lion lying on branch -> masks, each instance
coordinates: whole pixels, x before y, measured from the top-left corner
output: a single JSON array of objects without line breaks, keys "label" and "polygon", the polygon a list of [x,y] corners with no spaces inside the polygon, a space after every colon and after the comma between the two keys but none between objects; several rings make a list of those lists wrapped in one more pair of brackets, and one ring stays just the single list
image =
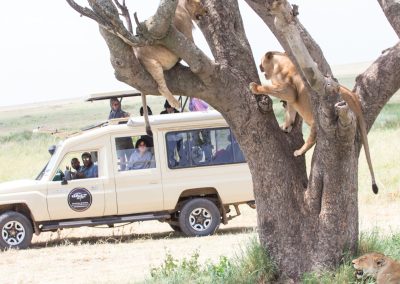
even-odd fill
[{"label": "lion lying on branch", "polygon": [[[171,92],[167,87],[163,72],[170,69],[177,64],[180,59],[177,55],[172,52],[165,47],[160,45],[152,45],[154,46],[135,47],[134,50],[136,56],[140,62],[151,75],[157,83],[160,94],[164,96],[172,107],[176,108],[180,107],[178,100],[176,100]],[[193,38],[192,31],[194,27],[191,19],[198,20],[208,12],[201,4],[200,0],[179,0],[173,21],[174,26],[191,41],[193,42]]]}]

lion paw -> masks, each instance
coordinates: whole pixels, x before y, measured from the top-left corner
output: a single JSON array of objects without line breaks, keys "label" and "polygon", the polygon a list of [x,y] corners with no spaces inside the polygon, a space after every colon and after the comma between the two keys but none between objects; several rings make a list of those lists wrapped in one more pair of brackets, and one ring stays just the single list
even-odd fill
[{"label": "lion paw", "polygon": [[252,82],[249,84],[249,88],[252,93],[257,93],[257,90],[258,84],[254,82]]}]

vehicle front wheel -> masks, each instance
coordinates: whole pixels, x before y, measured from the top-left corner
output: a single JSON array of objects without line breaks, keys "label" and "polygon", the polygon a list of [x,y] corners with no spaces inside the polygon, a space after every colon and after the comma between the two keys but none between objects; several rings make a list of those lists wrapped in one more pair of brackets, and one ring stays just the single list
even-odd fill
[{"label": "vehicle front wheel", "polygon": [[31,243],[33,232],[32,224],[28,218],[22,214],[17,212],[11,211],[7,211],[0,215],[0,229],[1,233],[0,244],[0,249],[12,248],[16,248],[23,249],[27,248]]},{"label": "vehicle front wheel", "polygon": [[180,228],[183,233],[188,236],[203,236],[212,235],[218,228],[220,224],[221,220],[221,216],[218,208],[215,203],[207,199],[203,198],[195,198],[185,203],[181,210],[180,214],[179,219]]}]

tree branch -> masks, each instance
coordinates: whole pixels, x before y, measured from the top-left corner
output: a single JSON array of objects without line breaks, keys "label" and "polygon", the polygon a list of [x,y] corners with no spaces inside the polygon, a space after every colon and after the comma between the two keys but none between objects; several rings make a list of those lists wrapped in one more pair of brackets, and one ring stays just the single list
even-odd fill
[{"label": "tree branch", "polygon": [[115,2],[115,3],[120,10],[122,15],[123,15],[127,23],[128,29],[129,32],[133,34],[133,27],[131,19],[128,8],[127,7],[125,3],[125,0],[123,0],[123,1],[122,5],[118,0],[114,0]]},{"label": "tree branch", "polygon": [[400,1],[398,0],[377,0],[380,5],[389,22],[400,39]]},{"label": "tree branch", "polygon": [[400,42],[393,47],[388,49],[363,73],[356,78],[356,84],[353,90],[360,96],[363,108],[364,115],[368,129],[370,128],[383,107],[394,94],[399,90],[400,86],[400,67]]},{"label": "tree branch", "polygon": [[123,41],[132,46],[143,46],[148,44],[147,40],[143,40],[136,37],[126,29],[119,17],[118,11],[115,7],[110,1],[106,0],[88,0],[92,10],[88,8],[78,5],[75,1],[71,0],[66,0],[71,7],[80,14],[85,16],[97,22],[101,27],[109,32],[114,34],[120,37]]},{"label": "tree branch", "polygon": [[292,8],[288,2],[279,0],[271,3],[269,6],[270,13],[275,16],[274,25],[284,36],[288,44],[289,48],[300,68],[299,71],[303,73],[311,87],[320,94],[324,94],[325,79],[315,63],[303,41],[297,26],[297,21],[295,21],[295,15]]},{"label": "tree branch", "polygon": [[235,68],[239,70],[244,70],[249,79],[249,82],[258,80],[257,72],[250,46],[247,39],[237,1],[215,0],[217,1],[204,1],[209,14],[197,22],[210,47],[216,62],[222,66],[226,67]]},{"label": "tree branch", "polygon": [[165,37],[173,21],[177,5],[178,5],[178,0],[160,0],[160,4],[155,14],[144,22],[145,28],[143,26],[139,27],[140,32],[138,31],[136,32],[141,35],[145,29],[151,36],[151,38],[156,39],[161,39]]},{"label": "tree branch", "polygon": [[[292,21],[295,21],[298,28],[300,32],[301,37],[309,52],[314,61],[318,64],[319,70],[326,76],[331,76],[332,72],[328,63],[325,58],[321,49],[301,23],[298,21],[297,17],[293,17]],[[246,0],[247,4],[251,7],[264,22],[275,36],[285,51],[290,51],[290,49],[287,41],[281,32],[281,31],[276,28],[274,22],[274,16],[265,8],[268,4],[268,0]],[[289,56],[294,63],[297,64],[292,54],[288,52]],[[299,11],[296,7],[296,16]]]},{"label": "tree branch", "polygon": [[[147,94],[156,95],[160,95],[158,91],[158,85],[147,71],[143,67],[135,56],[130,45],[128,45],[117,36],[100,27],[100,31],[105,41],[109,48],[111,63],[115,71],[115,76],[118,80],[127,84]],[[208,95],[209,91],[194,73],[189,70],[189,68],[178,65],[164,73],[168,86],[173,93],[181,94],[187,96],[195,96],[205,100]]]}]

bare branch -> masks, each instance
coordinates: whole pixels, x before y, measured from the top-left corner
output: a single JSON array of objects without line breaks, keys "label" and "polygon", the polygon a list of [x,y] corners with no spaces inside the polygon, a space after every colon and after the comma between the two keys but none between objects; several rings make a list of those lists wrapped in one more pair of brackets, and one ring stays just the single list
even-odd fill
[{"label": "bare branch", "polygon": [[387,19],[392,26],[394,30],[400,39],[400,1],[396,0],[377,0],[386,16]]},{"label": "bare branch", "polygon": [[122,15],[126,19],[128,30],[129,32],[133,34],[133,27],[131,19],[128,8],[127,7],[125,3],[125,0],[123,0],[123,1],[122,5],[118,0],[114,0],[115,2],[115,3],[120,10]]},{"label": "bare branch", "polygon": [[90,5],[92,9],[82,7],[73,0],[66,0],[70,5],[74,9],[82,15],[86,16],[97,22],[102,28],[120,37],[123,41],[132,46],[143,46],[148,44],[149,42],[146,40],[136,37],[126,29],[119,17],[118,11],[111,1],[105,0],[88,0]]},{"label": "bare branch", "polygon": [[320,94],[324,94],[325,79],[310,55],[300,35],[299,29],[297,28],[294,14],[290,5],[287,1],[274,1],[269,7],[271,14],[275,16],[275,21],[274,19],[275,26],[283,35],[286,39],[287,43],[301,70],[312,88]]},{"label": "bare branch", "polygon": [[395,93],[399,90],[400,86],[400,67],[400,42],[393,47],[387,50],[363,73],[356,78],[356,84],[353,90],[360,96],[363,107],[365,120],[367,125],[367,130],[371,127],[374,121],[383,107]]}]

